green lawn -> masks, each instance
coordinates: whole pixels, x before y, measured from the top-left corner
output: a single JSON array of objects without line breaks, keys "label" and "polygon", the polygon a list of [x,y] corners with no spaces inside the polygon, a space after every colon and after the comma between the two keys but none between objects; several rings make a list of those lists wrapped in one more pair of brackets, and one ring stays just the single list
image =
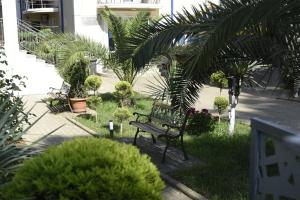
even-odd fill
[{"label": "green lawn", "polygon": [[221,124],[217,126],[213,132],[196,137],[186,136],[185,139],[185,145],[187,148],[188,153],[206,162],[206,166],[198,166],[180,171],[175,172],[170,175],[187,185],[196,191],[202,194],[212,200],[244,200],[248,199],[249,185],[250,137],[249,139],[250,126],[237,123],[236,131],[234,137],[229,137],[227,133],[227,123],[222,122]]},{"label": "green lawn", "polygon": [[[217,125],[214,131],[196,137],[185,135],[185,145],[189,154],[202,160],[207,164],[204,166],[196,166],[191,169],[187,169],[170,174],[171,176],[212,200],[241,200],[248,199],[249,167],[249,138],[250,126],[237,123],[236,131],[233,137],[229,137],[227,133],[228,128],[227,123],[223,122]],[[78,121],[105,136],[109,135],[108,126],[108,121],[113,118],[113,113],[118,106],[118,101],[110,94],[104,94],[102,97],[103,101],[102,105],[97,108],[99,114],[100,122],[95,124],[95,118],[83,116],[77,118]],[[150,113],[152,105],[152,100],[137,94],[135,96],[135,106],[129,109],[132,112]],[[136,129],[133,127],[129,126],[128,122],[124,122],[124,128],[122,136],[118,134],[118,123],[115,122],[116,131],[115,137],[133,137]]]},{"label": "green lawn", "polygon": [[[116,137],[133,137],[135,133],[136,129],[128,124],[128,121],[123,122],[123,132],[122,136],[119,133],[119,123],[114,119],[113,115],[114,111],[118,108],[118,100],[113,97],[111,93],[107,93],[101,95],[103,102],[97,109],[98,114],[99,122],[95,123],[95,117],[93,116],[83,115],[76,118],[77,121],[101,134],[101,135],[105,137],[109,135],[109,131],[108,126],[109,120],[114,120],[114,125],[115,132],[114,134]],[[151,112],[152,102],[153,102],[151,98],[147,98],[139,94],[135,94],[134,98],[135,104],[134,106],[128,109],[132,112],[130,113],[137,112],[148,114]],[[136,116],[132,116],[130,120],[135,120]]]}]

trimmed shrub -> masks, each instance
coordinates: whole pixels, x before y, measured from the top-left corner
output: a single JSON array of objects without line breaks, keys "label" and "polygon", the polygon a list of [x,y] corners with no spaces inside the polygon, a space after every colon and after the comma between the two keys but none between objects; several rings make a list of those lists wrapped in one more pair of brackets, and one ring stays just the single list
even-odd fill
[{"label": "trimmed shrub", "polygon": [[129,108],[118,108],[114,113],[114,117],[120,122],[122,122],[130,118],[132,115],[128,109]]},{"label": "trimmed shrub", "polygon": [[134,93],[132,87],[132,86],[129,82],[123,81],[121,81],[115,85],[115,91],[113,93],[114,96],[119,99],[122,107],[128,104],[130,103],[126,103],[130,98],[131,97],[132,97]]},{"label": "trimmed shrub", "polygon": [[202,133],[206,133],[211,131],[214,130],[215,126],[215,121],[210,113],[203,111],[201,112],[195,112],[190,118],[188,122],[188,125],[186,129],[187,133],[191,135],[195,135],[198,136],[202,134]]},{"label": "trimmed shrub", "polygon": [[217,108],[218,112],[220,115],[223,114],[229,105],[229,100],[228,102],[227,98],[220,96],[216,97],[215,96],[214,105]]},{"label": "trimmed shrub", "polygon": [[98,105],[99,106],[102,102],[102,98],[99,96],[91,96],[87,98],[87,103],[88,107],[92,109],[96,109]]},{"label": "trimmed shrub", "polygon": [[96,92],[100,87],[102,83],[101,77],[96,75],[91,75],[89,76],[88,76],[84,83],[84,87],[85,86],[87,90],[92,90],[94,93],[95,96]]},{"label": "trimmed shrub", "polygon": [[223,88],[229,87],[228,86],[228,81],[226,76],[223,71],[218,71],[214,73],[210,76],[210,82],[211,84],[220,88],[220,95],[221,93]]},{"label": "trimmed shrub", "polygon": [[120,123],[120,131],[121,135],[123,131],[123,121],[128,120],[132,115],[130,111],[129,112],[128,108],[119,108],[114,112],[114,116]]},{"label": "trimmed shrub", "polygon": [[77,199],[110,200],[114,199],[147,200],[156,200],[161,199],[161,192],[164,185],[155,166],[151,163],[149,158],[145,155],[140,155],[139,150],[132,146],[111,141],[107,139],[85,138],[81,138],[66,142],[58,146],[50,148],[42,154],[30,160],[26,161],[16,174],[12,182],[2,189],[5,198],[10,199]]}]

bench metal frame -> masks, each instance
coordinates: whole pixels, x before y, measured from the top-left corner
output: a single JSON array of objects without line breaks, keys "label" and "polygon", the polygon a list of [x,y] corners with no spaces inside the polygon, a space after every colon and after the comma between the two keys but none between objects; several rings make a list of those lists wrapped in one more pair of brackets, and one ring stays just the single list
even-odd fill
[{"label": "bench metal frame", "polygon": [[[134,138],[133,145],[136,145],[138,134],[141,132],[146,132],[150,133],[152,138],[153,144],[156,144],[156,139],[162,138],[166,138],[166,146],[164,150],[162,160],[164,164],[167,151],[172,141],[175,141],[179,139],[181,148],[184,156],[185,161],[189,159],[184,146],[183,137],[188,119],[188,118],[192,110],[188,110],[185,115],[181,119],[181,123],[182,124],[178,123],[178,119],[174,119],[172,123],[167,123],[162,119],[157,119],[155,116],[155,110],[154,108],[159,106],[154,103],[152,109],[151,114],[147,115],[135,112],[134,115],[137,116],[136,120],[128,123],[138,128]],[[169,118],[173,116],[168,115],[168,111],[176,115],[174,109],[169,106],[169,108],[165,107],[162,109],[167,112],[162,117]],[[146,118],[146,122],[143,122],[139,119]],[[161,125],[160,127],[152,122],[154,121]]]},{"label": "bench metal frame", "polygon": [[67,107],[69,107],[71,109],[68,98],[69,98],[69,94],[71,87],[72,86],[68,83],[66,82],[63,82],[61,88],[59,89],[55,89],[57,88],[50,87],[50,91],[47,95],[54,99],[52,100],[61,100],[65,102],[65,104],[59,107],[55,107],[52,105],[52,101],[51,100],[49,106],[48,104],[49,109],[53,112],[59,112],[63,110]]}]

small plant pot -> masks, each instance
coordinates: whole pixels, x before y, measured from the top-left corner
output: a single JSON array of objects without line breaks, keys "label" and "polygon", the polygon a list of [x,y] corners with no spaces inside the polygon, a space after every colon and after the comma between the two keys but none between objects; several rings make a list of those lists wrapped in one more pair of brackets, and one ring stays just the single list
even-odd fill
[{"label": "small plant pot", "polygon": [[86,112],[86,99],[84,98],[71,98],[69,99],[70,103],[71,107],[72,107],[72,111],[75,113],[81,113]]}]

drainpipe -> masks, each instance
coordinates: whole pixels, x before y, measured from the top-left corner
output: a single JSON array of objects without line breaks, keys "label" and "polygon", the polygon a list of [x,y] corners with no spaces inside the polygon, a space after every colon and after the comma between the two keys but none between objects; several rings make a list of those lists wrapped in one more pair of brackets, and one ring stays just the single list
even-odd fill
[{"label": "drainpipe", "polygon": [[173,19],[174,15],[174,0],[171,0],[171,16]]},{"label": "drainpipe", "polygon": [[20,19],[23,20],[23,0],[19,0],[20,12]]},{"label": "drainpipe", "polygon": [[64,33],[64,8],[63,5],[64,7],[63,0],[60,0],[60,14],[61,28],[62,33]]}]

